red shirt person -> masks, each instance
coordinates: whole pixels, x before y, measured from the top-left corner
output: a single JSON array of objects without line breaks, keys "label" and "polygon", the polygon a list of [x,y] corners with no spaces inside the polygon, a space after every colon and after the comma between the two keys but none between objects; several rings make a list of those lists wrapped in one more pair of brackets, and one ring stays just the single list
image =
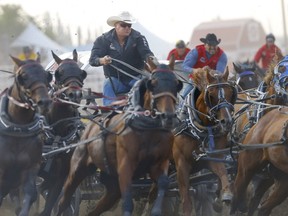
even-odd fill
[{"label": "red shirt person", "polygon": [[178,40],[180,41],[177,41],[175,48],[170,51],[167,57],[167,61],[168,60],[170,59],[173,54],[174,56],[176,61],[177,60],[184,60],[186,56],[190,50],[191,49],[187,48],[185,42],[182,40]]},{"label": "red shirt person", "polygon": [[281,51],[279,47],[274,44],[275,42],[275,36],[272,34],[268,34],[266,37],[266,44],[263,45],[257,52],[254,57],[254,61],[259,64],[261,60],[261,65],[259,65],[262,69],[266,71],[270,64],[272,60],[276,53],[280,53],[281,55]]}]

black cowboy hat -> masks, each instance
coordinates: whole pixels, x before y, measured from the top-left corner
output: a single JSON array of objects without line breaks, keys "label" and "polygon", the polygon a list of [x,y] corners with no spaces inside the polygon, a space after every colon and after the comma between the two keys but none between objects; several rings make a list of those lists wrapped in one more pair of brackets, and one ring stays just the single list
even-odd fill
[{"label": "black cowboy hat", "polygon": [[208,33],[206,36],[206,38],[200,38],[200,41],[206,44],[215,46],[218,45],[221,41],[221,39],[217,39],[216,35],[213,33]]}]

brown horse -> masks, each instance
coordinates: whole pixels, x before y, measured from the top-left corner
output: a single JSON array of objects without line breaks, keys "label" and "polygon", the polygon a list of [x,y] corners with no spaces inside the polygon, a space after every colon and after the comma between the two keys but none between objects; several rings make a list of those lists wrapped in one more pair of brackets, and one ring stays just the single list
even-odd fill
[{"label": "brown horse", "polygon": [[[288,167],[287,160],[288,162],[287,145],[287,120],[288,122],[287,108],[282,109],[275,109],[263,116],[251,129],[246,136],[243,142],[244,145],[249,144],[265,144],[276,143],[282,145],[277,145],[267,148],[261,146],[262,148],[257,148],[240,152],[238,159],[238,169],[236,178],[234,184],[234,195],[232,205],[231,213],[235,213],[237,209],[243,212],[247,211],[245,200],[245,195],[246,189],[250,181],[255,174],[265,168],[269,163],[284,173],[279,175],[279,171],[275,172],[274,178],[274,184],[275,186],[273,191],[266,200],[260,207],[257,214],[263,216],[269,215],[274,207],[282,202],[288,195],[287,179],[288,171]],[[252,215],[253,211],[248,214]]]},{"label": "brown horse", "polygon": [[[50,134],[53,142],[44,146],[49,147],[62,147],[76,142],[80,140],[80,133],[84,127],[80,119],[80,115],[77,104],[81,103],[82,95],[82,91],[83,83],[87,75],[87,73],[79,68],[77,63],[78,57],[77,51],[73,50],[73,59],[60,59],[53,51],[52,55],[55,61],[58,65],[58,67],[55,71],[55,82],[53,86],[53,90],[54,100],[49,111],[46,115],[46,119],[52,130]],[[44,210],[39,214],[42,216],[46,215],[50,216],[53,208],[61,191],[68,174],[70,165],[70,160],[73,152],[72,150],[67,152],[67,151],[54,155],[46,160],[42,165],[39,174],[44,180],[44,181],[41,185],[40,189],[45,195],[46,200]]]},{"label": "brown horse", "polygon": [[[283,58],[282,54],[277,53],[275,56],[268,69],[266,75],[263,79],[263,82],[259,86],[256,92],[242,92],[238,92],[237,98],[238,99],[234,107],[235,107],[235,122],[232,129],[233,133],[233,137],[238,141],[236,142],[241,142],[251,127],[266,113],[275,105],[285,105],[287,102],[285,98],[281,92],[277,90],[274,80],[275,76],[274,72],[274,68]],[[284,70],[281,67],[280,70]],[[238,104],[237,102],[242,102]]]},{"label": "brown horse", "polygon": [[[277,168],[270,160],[270,156],[266,153],[275,147],[268,149],[264,148],[260,150],[257,149],[253,150],[248,150],[240,152],[238,160],[238,172],[235,181],[235,189],[233,201],[232,212],[236,211],[238,205],[238,210],[243,211],[247,210],[244,197],[247,185],[257,172],[260,173],[263,167],[266,167],[269,162]],[[274,105],[287,105],[288,79],[288,70],[285,68],[288,61],[286,56],[286,58],[275,65],[271,65],[270,70],[266,77],[266,82],[272,84],[268,89],[268,95],[274,94],[273,95],[272,99],[268,102]],[[273,173],[272,174],[276,180],[275,186],[278,188],[282,187],[281,191],[277,200],[277,193],[273,193],[274,195],[264,203],[259,210],[258,215],[269,215],[272,209],[282,201],[285,193],[287,194],[284,187],[280,185],[287,180],[288,176],[284,172],[279,176],[280,171],[273,168]],[[265,114],[248,133],[246,138],[244,139],[243,144],[247,144],[256,143],[256,144],[274,142],[280,142],[278,139],[276,134],[271,135],[263,130],[263,135],[268,136],[259,141],[251,138],[251,133],[255,132],[256,128],[260,128],[263,123],[262,118],[267,118],[266,115],[270,116],[271,115],[269,111],[273,108],[268,108],[264,114]],[[250,202],[248,215],[252,215],[259,203],[263,195],[266,191],[273,183],[273,179],[269,178],[261,181],[255,191],[255,195]],[[256,156],[247,164],[248,159],[254,154]],[[282,132],[278,126],[279,133]],[[257,159],[262,156],[261,160]],[[259,161],[255,162],[254,163],[254,159]],[[271,123],[269,123],[270,128]],[[266,139],[270,140],[264,141]],[[268,158],[266,158],[266,154]]]},{"label": "brown horse", "polygon": [[[232,118],[234,107],[233,108],[237,95],[237,89],[227,81],[229,73],[228,68],[223,74],[214,70],[208,68],[204,68],[194,75],[194,82],[197,87],[189,94],[186,100],[186,107],[182,111],[185,127],[180,127],[180,130],[176,128],[173,149],[173,155],[176,166],[178,183],[181,200],[183,204],[183,212],[185,216],[191,215],[192,209],[192,203],[189,191],[190,186],[189,179],[189,175],[204,168],[208,168],[220,178],[222,185],[222,201],[230,200],[232,197],[229,187],[229,182],[226,169],[223,163],[205,160],[202,161],[200,155],[204,151],[208,151],[208,147],[212,151],[225,148],[228,146],[227,135],[231,128],[233,118]],[[223,154],[215,155],[215,160],[222,158]],[[190,123],[187,124],[187,119]]]},{"label": "brown horse", "polygon": [[1,98],[0,149],[0,205],[5,196],[10,192],[15,191],[20,191],[17,189],[23,189],[23,204],[21,209],[19,215],[24,216],[28,216],[31,205],[37,199],[36,180],[37,174],[41,163],[41,159],[43,140],[43,135],[44,117],[38,114],[44,114],[48,111],[51,100],[48,94],[48,88],[49,83],[52,79],[52,75],[44,70],[38,61],[31,60],[23,61],[11,56],[16,65],[15,79],[12,85]]},{"label": "brown horse", "polygon": [[64,195],[60,202],[58,216],[68,205],[72,195],[79,183],[96,167],[102,170],[101,177],[102,181],[106,188],[106,194],[101,198],[96,207],[89,215],[99,215],[103,212],[108,210],[122,197],[124,215],[131,215],[133,210],[132,192],[131,185],[133,179],[141,177],[149,172],[151,179],[158,182],[158,195],[151,215],[161,215],[161,206],[165,191],[168,187],[169,181],[167,176],[170,158],[172,153],[172,146],[174,137],[171,130],[177,122],[175,110],[177,93],[182,89],[182,83],[177,80],[173,72],[165,65],[160,65],[156,66],[150,58],[148,64],[153,71],[150,78],[145,78],[137,82],[132,90],[131,103],[132,107],[128,107],[123,113],[114,113],[103,119],[101,124],[92,123],[87,126],[82,137],[82,141],[88,140],[87,145],[82,145],[75,149],[74,153],[71,160],[71,167],[68,178],[64,186]]}]

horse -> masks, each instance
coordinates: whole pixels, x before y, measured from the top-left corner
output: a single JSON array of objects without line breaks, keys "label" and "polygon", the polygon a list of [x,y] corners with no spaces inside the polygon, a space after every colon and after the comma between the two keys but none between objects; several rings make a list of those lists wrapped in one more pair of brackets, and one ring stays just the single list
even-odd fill
[{"label": "horse", "polygon": [[[231,212],[233,213],[237,211],[247,211],[247,207],[245,201],[245,194],[247,186],[256,173],[261,172],[270,163],[273,171],[271,175],[275,178],[275,187],[278,194],[274,192],[265,202],[265,204],[260,207],[258,215],[269,215],[274,207],[277,205],[287,196],[288,192],[282,184],[288,179],[287,173],[278,174],[282,172],[275,164],[272,159],[271,152],[274,154],[278,152],[279,147],[283,152],[283,146],[267,148],[263,145],[263,149],[253,149],[240,152],[238,160],[238,171],[235,179],[234,188],[233,204],[231,207]],[[281,105],[287,105],[288,77],[288,73],[287,66],[288,58],[286,57],[275,66],[270,68],[267,77],[270,78],[270,83],[273,83],[274,88],[269,87],[270,93],[274,91],[274,96],[270,103],[273,103],[274,107],[268,109],[265,113],[248,132],[243,142],[243,145],[245,149],[245,144],[265,144],[273,142],[280,142],[279,137],[277,133],[269,134],[273,131],[265,131],[273,124],[275,128],[274,122],[269,124],[264,130],[262,123],[271,117],[270,111],[274,116],[276,111],[272,109]],[[274,181],[269,177],[260,182],[258,186],[255,190],[255,194],[250,203],[248,211],[248,215],[252,215],[256,209],[263,195],[266,191],[273,183]],[[264,134],[257,139],[253,138],[252,134],[259,130],[260,127],[263,133]],[[285,133],[286,126],[282,125],[283,131],[279,130],[279,126],[276,127],[279,133]],[[279,155],[280,159],[284,155]],[[278,151],[273,151],[276,148]],[[281,127],[281,120],[280,125]]]},{"label": "horse", "polygon": [[242,91],[249,90],[257,88],[260,83],[261,79],[260,78],[255,71],[256,71],[256,67],[254,62],[249,62],[249,60],[248,60],[244,62],[233,62],[233,66],[235,71],[238,76],[236,83],[239,87],[238,91]]},{"label": "horse", "polygon": [[[274,58],[271,63],[263,80],[259,85],[256,91],[244,91],[238,92],[237,99],[235,106],[235,116],[234,114],[235,121],[232,128],[233,140],[234,138],[237,142],[241,142],[249,130],[265,113],[269,112],[270,108],[274,105],[285,105],[286,101],[281,91],[279,91],[277,85],[275,85],[275,79],[274,68],[284,57],[279,53],[274,56]],[[262,104],[256,103],[258,102],[263,102]]]},{"label": "horse", "polygon": [[1,94],[0,135],[0,206],[4,197],[9,193],[17,192],[23,189],[23,197],[22,208],[15,210],[21,216],[28,216],[31,205],[37,199],[36,178],[41,162],[42,146],[43,144],[45,120],[44,116],[48,111],[51,103],[51,99],[48,94],[48,89],[49,83],[52,79],[52,75],[45,70],[38,61],[32,60],[22,61],[15,57],[11,57],[16,66],[16,70],[13,75],[15,77],[13,83],[6,91]]},{"label": "horse", "polygon": [[169,181],[167,174],[172,151],[173,139],[172,129],[178,121],[176,115],[176,106],[177,94],[181,89],[183,85],[176,77],[172,71],[173,65],[173,61],[169,63],[170,69],[167,65],[161,64],[156,64],[155,60],[148,58],[148,64],[152,72],[150,78],[144,78],[135,83],[131,91],[130,102],[130,106],[119,113],[115,112],[109,114],[87,125],[81,138],[83,142],[86,140],[87,144],[78,146],[75,150],[71,159],[71,166],[69,174],[64,186],[64,194],[59,203],[59,207],[58,216],[68,206],[72,195],[80,182],[96,168],[101,169],[101,180],[106,188],[106,193],[99,201],[95,209],[88,215],[99,215],[103,212],[108,210],[122,197],[123,203],[122,208],[125,215],[131,215],[133,210],[132,192],[131,186],[132,180],[142,177],[148,173],[153,181],[157,181],[158,191],[158,195],[151,213],[153,215],[160,215],[162,210],[161,206],[164,196],[164,194],[168,187]]},{"label": "horse", "polygon": [[[45,115],[46,119],[52,130],[50,134],[51,136],[52,142],[44,144],[47,147],[63,147],[80,140],[80,134],[84,127],[83,123],[81,122],[77,104],[81,103],[82,95],[82,91],[83,83],[88,74],[85,71],[80,69],[77,63],[78,57],[77,51],[73,49],[73,59],[66,58],[65,60],[60,59],[52,50],[52,55],[58,66],[54,72],[55,80],[52,91],[54,96],[54,100],[48,113]],[[38,175],[44,180],[40,187],[41,194],[45,194],[45,205],[43,211],[39,214],[42,216],[50,216],[53,208],[61,191],[69,171],[70,160],[73,152],[72,150],[67,152],[66,151],[52,156],[53,157],[47,159],[42,165]]]},{"label": "horse", "polygon": [[[250,181],[255,174],[265,168],[270,164],[274,167],[273,172],[269,173],[274,177],[274,184],[275,186],[273,190],[266,199],[264,203],[261,204],[257,214],[263,216],[269,215],[274,207],[282,202],[288,195],[287,179],[288,175],[288,170],[287,161],[288,157],[286,149],[287,141],[287,122],[288,118],[287,113],[288,109],[286,107],[281,109],[274,109],[262,117],[248,132],[243,142],[243,145],[247,145],[252,144],[256,145],[258,144],[263,145],[258,148],[241,151],[238,158],[238,169],[234,184],[234,193],[231,211],[232,215],[238,209],[239,211],[246,212],[247,210],[245,199],[245,195],[246,189]],[[276,144],[269,147],[265,147],[265,144],[271,144],[272,143]],[[248,215],[253,215],[254,209],[248,212]],[[269,188],[273,182],[270,181]],[[267,185],[264,189],[268,189]],[[259,197],[261,198],[263,194]]]},{"label": "horse", "polygon": [[[190,186],[189,179],[189,175],[205,168],[209,169],[218,176],[221,181],[222,193],[222,201],[228,201],[232,198],[232,194],[229,188],[229,182],[225,164],[206,160],[201,160],[201,153],[206,154],[202,151],[212,151],[225,148],[228,146],[227,135],[231,128],[233,120],[234,103],[237,97],[237,90],[235,86],[227,81],[229,73],[228,67],[223,73],[204,67],[199,72],[193,74],[196,87],[186,97],[184,109],[180,111],[179,117],[183,119],[182,123],[174,130],[175,136],[173,147],[173,157],[176,166],[179,191],[183,207],[183,214],[186,216],[191,214],[192,210],[192,203],[189,191]],[[215,160],[223,158],[223,154],[215,155]]]}]

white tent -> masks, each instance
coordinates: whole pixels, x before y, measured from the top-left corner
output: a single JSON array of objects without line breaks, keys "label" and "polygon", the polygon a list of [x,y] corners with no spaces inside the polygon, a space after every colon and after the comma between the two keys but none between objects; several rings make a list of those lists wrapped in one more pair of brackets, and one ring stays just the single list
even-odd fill
[{"label": "white tent", "polygon": [[175,45],[172,43],[170,43],[159,37],[150,31],[138,22],[132,25],[134,29],[138,31],[143,35],[145,36],[149,44],[151,50],[157,58],[162,59],[166,59],[170,50],[174,48]]},{"label": "white tent", "polygon": [[67,51],[66,48],[65,48],[58,44],[47,36],[40,30],[34,25],[31,22],[24,31],[11,43],[11,47],[15,47],[32,46],[41,49],[46,49],[53,50],[57,52],[63,52]]}]

